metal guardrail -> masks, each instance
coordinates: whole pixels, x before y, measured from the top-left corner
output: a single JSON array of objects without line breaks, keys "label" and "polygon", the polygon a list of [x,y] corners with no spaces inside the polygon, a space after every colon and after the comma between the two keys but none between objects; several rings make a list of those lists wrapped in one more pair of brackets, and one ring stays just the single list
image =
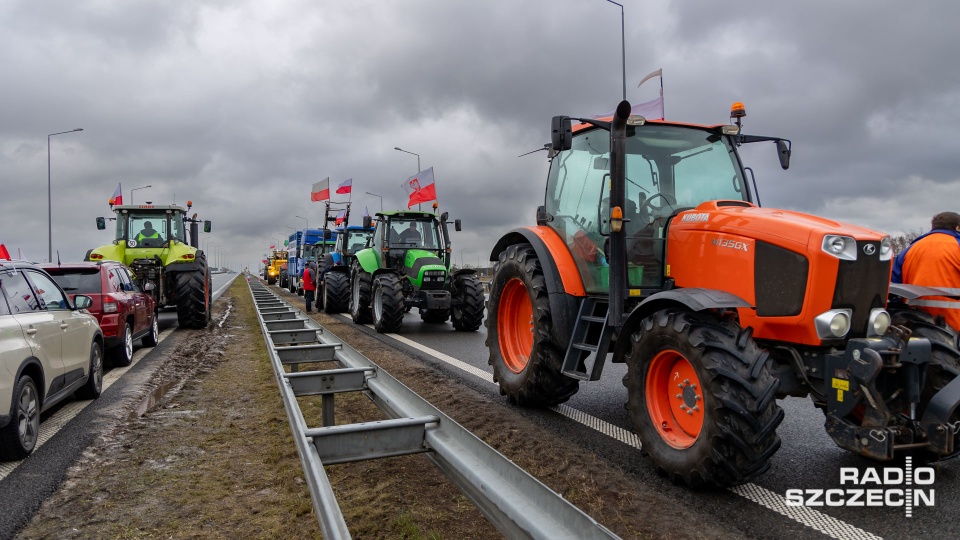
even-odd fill
[{"label": "metal guardrail", "polygon": [[[617,538],[614,534],[437,409],[258,281],[249,281],[251,294],[256,304],[261,327],[322,532],[326,539],[347,539],[350,534],[323,465],[419,453],[423,453],[459,488],[469,497],[490,522],[509,538],[563,539]],[[388,416],[386,420],[343,425],[334,425],[334,397],[337,393],[362,391]],[[320,395],[322,427],[307,427],[296,397]],[[299,363],[332,362],[335,369],[299,372]]]}]

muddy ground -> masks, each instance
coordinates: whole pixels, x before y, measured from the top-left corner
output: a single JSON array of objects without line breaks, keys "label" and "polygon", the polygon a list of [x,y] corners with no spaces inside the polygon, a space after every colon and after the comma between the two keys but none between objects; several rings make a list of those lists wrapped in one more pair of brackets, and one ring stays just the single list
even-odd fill
[{"label": "muddy ground", "polygon": [[[126,411],[105,423],[106,429],[69,473],[60,490],[44,504],[18,538],[317,538],[321,537],[246,283],[239,278],[214,308],[214,323],[207,330],[177,332],[177,346],[171,354],[147,361],[164,363],[146,389],[125,402]],[[505,404],[492,401],[340,319],[314,313],[316,320],[482,439],[623,538],[731,538],[731,531],[703,523],[702,519],[624,475],[620,469],[522,417]],[[352,535],[356,538],[495,538],[500,535],[470,503],[423,455],[417,455],[326,467]],[[364,396],[356,395],[337,400],[337,424],[384,418]],[[300,402],[310,426],[319,426],[319,399]],[[154,387],[171,388],[161,400],[145,400]]]}]

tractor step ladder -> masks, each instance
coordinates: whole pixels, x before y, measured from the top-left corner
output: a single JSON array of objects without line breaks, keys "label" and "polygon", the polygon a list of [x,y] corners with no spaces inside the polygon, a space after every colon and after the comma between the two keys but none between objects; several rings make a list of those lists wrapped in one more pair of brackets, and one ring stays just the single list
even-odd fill
[{"label": "tractor step ladder", "polygon": [[565,355],[562,367],[562,373],[567,376],[578,380],[593,381],[600,378],[610,345],[612,330],[608,324],[608,301],[587,297],[582,300],[569,345]]}]

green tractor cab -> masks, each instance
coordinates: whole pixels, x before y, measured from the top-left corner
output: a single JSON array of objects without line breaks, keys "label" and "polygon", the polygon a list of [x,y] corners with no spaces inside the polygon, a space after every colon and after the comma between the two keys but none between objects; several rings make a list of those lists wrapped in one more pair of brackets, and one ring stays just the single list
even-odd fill
[{"label": "green tractor cab", "polygon": [[[483,322],[484,297],[481,283],[474,269],[458,270],[451,275],[452,250],[447,225],[447,212],[438,217],[430,212],[408,211],[376,213],[377,224],[367,248],[357,251],[351,269],[350,312],[355,323],[372,322],[379,333],[399,332],[405,311],[414,307],[419,308],[421,318],[427,323],[442,323],[450,319],[457,331],[476,331]],[[456,231],[461,230],[460,221],[455,220]],[[364,226],[371,226],[370,218],[366,217]]]},{"label": "green tractor cab", "polygon": [[[110,205],[116,217],[108,219],[116,221],[115,238],[111,243],[88,251],[85,260],[92,261],[112,260],[121,262],[129,266],[142,284],[152,283],[154,287],[150,292],[154,297],[158,307],[171,306],[177,309],[179,326],[186,328],[205,328],[211,317],[211,298],[210,275],[205,253],[197,248],[200,221],[186,214],[193,204],[188,201],[186,208],[174,205]],[[97,217],[97,228],[105,231],[107,218]],[[211,221],[203,221],[204,232],[211,232]]]}]

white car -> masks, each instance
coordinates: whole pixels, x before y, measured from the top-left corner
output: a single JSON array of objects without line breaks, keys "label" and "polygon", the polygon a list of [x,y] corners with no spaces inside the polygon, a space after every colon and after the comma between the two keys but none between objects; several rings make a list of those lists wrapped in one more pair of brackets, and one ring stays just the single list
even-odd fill
[{"label": "white car", "polygon": [[22,261],[0,260],[0,462],[28,457],[37,444],[41,414],[57,403],[75,394],[79,399],[94,399],[100,396],[103,380],[103,337],[95,317],[84,310],[93,303],[89,296],[77,295],[73,302],[48,274],[34,264]]}]

